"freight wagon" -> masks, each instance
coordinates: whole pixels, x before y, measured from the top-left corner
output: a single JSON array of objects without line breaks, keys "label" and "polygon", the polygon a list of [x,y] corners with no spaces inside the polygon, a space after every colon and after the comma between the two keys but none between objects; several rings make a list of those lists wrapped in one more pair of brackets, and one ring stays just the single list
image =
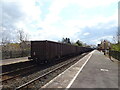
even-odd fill
[{"label": "freight wagon", "polygon": [[91,48],[81,47],[76,46],[67,44],[60,43],[51,41],[44,40],[46,41],[31,41],[31,57],[28,58],[30,59],[37,62],[38,63],[45,63],[50,62],[57,59],[58,60],[63,57],[73,56],[86,52],[92,51],[92,50]]}]

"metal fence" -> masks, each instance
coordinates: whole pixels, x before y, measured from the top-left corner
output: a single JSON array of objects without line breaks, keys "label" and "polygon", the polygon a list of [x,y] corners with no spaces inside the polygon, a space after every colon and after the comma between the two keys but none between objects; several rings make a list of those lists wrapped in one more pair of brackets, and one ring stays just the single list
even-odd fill
[{"label": "metal fence", "polygon": [[20,51],[2,51],[2,59],[4,59],[15,58],[28,56],[30,55],[30,50],[22,50]]},{"label": "metal fence", "polygon": [[120,52],[118,51],[109,51],[109,55],[116,59],[120,61]]}]

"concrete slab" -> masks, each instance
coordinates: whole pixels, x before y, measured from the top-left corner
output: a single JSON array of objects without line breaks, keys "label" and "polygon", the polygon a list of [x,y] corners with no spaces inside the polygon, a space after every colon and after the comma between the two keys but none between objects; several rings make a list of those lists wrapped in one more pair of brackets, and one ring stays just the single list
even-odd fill
[{"label": "concrete slab", "polygon": [[15,58],[2,60],[0,62],[0,66],[5,65],[16,63],[22,62],[29,61],[28,58],[29,57],[22,57],[20,58]]}]

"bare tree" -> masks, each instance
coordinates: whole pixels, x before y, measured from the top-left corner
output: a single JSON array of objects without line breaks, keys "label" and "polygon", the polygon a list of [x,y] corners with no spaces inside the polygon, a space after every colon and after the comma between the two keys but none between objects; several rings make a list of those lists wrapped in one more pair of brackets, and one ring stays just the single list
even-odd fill
[{"label": "bare tree", "polygon": [[24,50],[29,50],[30,48],[28,43],[31,43],[27,40],[29,39],[27,32],[26,34],[21,28],[19,31],[18,29],[18,39],[20,43],[19,44],[20,48],[22,52],[21,55],[24,55]]},{"label": "bare tree", "polygon": [[29,41],[27,40],[29,39],[28,34],[27,34],[21,29],[19,30],[18,31],[18,38],[19,42]]},{"label": "bare tree", "polygon": [[2,41],[1,44],[3,45],[5,45],[11,42],[10,41],[8,38],[9,37],[2,37]]},{"label": "bare tree", "polygon": [[6,32],[3,31],[1,34],[2,34],[1,38],[2,37],[1,41],[1,45],[5,45],[11,42],[10,35],[7,35]]},{"label": "bare tree", "polygon": [[120,44],[120,30],[118,30],[117,34],[118,44]]},{"label": "bare tree", "polygon": [[120,42],[120,31],[117,31],[116,34],[117,35],[113,37],[113,40],[114,42],[119,44]]}]

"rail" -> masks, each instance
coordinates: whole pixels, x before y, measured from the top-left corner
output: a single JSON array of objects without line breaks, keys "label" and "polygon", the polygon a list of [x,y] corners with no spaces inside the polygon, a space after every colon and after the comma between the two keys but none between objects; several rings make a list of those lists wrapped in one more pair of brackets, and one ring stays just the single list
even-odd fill
[{"label": "rail", "polygon": [[[8,72],[6,72],[2,74],[0,74],[2,77],[7,76],[8,75],[19,71],[19,72],[24,70],[27,69],[32,68],[36,65],[32,65],[24,68],[22,68]],[[22,74],[18,74],[9,78],[1,80],[0,82],[2,82],[2,83],[12,79],[14,79],[19,76],[23,74],[22,72]],[[30,70],[29,69],[29,71],[30,71]]]},{"label": "rail", "polygon": [[59,70],[59,69],[64,67],[77,60],[76,58],[75,60],[71,61],[70,62],[60,66],[42,75],[24,84],[16,88],[15,90],[19,90],[29,86],[31,84],[38,80],[41,80],[39,79],[43,78],[48,75],[51,74],[51,73],[56,71]]}]

